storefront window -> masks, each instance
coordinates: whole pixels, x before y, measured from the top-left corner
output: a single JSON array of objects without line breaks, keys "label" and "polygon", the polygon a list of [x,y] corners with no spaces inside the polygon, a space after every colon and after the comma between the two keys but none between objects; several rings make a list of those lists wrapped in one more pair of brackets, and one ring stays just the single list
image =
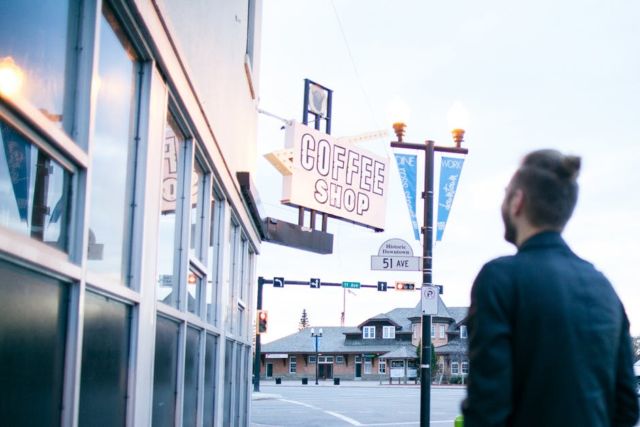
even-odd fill
[{"label": "storefront window", "polygon": [[204,200],[206,195],[205,190],[205,174],[199,160],[195,158],[191,181],[191,199],[190,222],[191,229],[190,238],[190,255],[202,260],[201,246],[203,231],[203,212]]},{"label": "storefront window", "polygon": [[44,242],[62,250],[67,250],[69,215],[69,203],[71,195],[71,174],[41,149],[29,142],[24,136],[4,122],[0,121],[0,225]]},{"label": "storefront window", "polygon": [[101,19],[98,67],[98,90],[95,128],[91,144],[91,188],[90,233],[88,251],[88,268],[102,274],[119,283],[126,283],[129,259],[128,255],[131,223],[133,212],[132,194],[134,169],[131,161],[134,157],[133,117],[132,113],[135,109],[136,73],[137,66],[130,47],[119,25],[111,13],[105,8]]},{"label": "storefront window", "polygon": [[54,279],[35,273],[0,260],[0,341],[0,382],[4,391],[1,408],[2,418],[0,424],[8,426],[59,426],[63,387],[66,337],[69,299],[69,290],[66,284]]},{"label": "storefront window", "polygon": [[158,262],[157,266],[158,278],[158,284],[157,299],[171,306],[177,307],[178,301],[178,290],[179,282],[174,270],[174,264],[178,238],[176,224],[177,196],[179,185],[180,173],[182,169],[182,162],[184,158],[185,138],[170,113],[167,120],[163,150],[162,187],[161,208],[159,222],[158,245]]},{"label": "storefront window", "polygon": [[0,68],[12,71],[8,74],[0,73],[0,88],[6,96],[19,95],[25,98],[47,118],[60,127],[69,131],[72,123],[72,113],[70,109],[73,88],[67,86],[74,83],[73,75],[75,64],[75,42],[78,14],[80,2],[71,2],[67,0],[23,0],[2,2],[0,17]]},{"label": "storefront window", "polygon": [[122,303],[94,293],[88,292],[85,299],[84,328],[83,339],[80,396],[79,425],[93,425],[98,418],[103,425],[126,425],[128,369],[129,361],[130,324],[131,308]]}]

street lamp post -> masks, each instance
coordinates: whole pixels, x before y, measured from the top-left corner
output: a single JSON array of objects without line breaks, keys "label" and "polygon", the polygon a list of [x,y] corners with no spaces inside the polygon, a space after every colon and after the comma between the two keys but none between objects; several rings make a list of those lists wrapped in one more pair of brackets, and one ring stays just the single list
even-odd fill
[{"label": "street lamp post", "polygon": [[311,328],[311,337],[315,338],[315,355],[316,359],[315,368],[315,384],[318,385],[318,361],[319,363],[318,354],[318,339],[322,336],[323,332],[322,328],[319,329],[317,333],[316,333],[314,328]]},{"label": "street lamp post", "polygon": [[[397,137],[397,142],[392,142],[390,146],[397,148],[422,150],[425,154],[425,168],[423,202],[423,255],[422,286],[432,286],[433,213],[434,153],[439,152],[467,154],[468,150],[460,147],[464,137],[464,129],[457,128],[452,131],[455,147],[446,147],[436,146],[434,141],[428,140],[424,144],[406,143],[403,139],[406,124],[402,122],[397,122],[392,125]],[[420,399],[420,427],[429,427],[430,423],[431,367],[431,316],[423,313],[422,318],[421,361],[420,370],[421,374]]]}]

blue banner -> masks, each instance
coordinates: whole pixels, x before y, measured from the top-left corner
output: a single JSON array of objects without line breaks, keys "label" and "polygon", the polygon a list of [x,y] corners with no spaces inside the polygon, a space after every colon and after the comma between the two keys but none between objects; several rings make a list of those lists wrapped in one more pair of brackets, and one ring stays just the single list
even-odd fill
[{"label": "blue banner", "polygon": [[396,152],[395,156],[406,201],[414,233],[415,240],[420,241],[420,236],[416,213],[416,193],[417,171],[417,156],[410,154],[397,154]]},{"label": "blue banner", "polygon": [[10,179],[12,184],[16,204],[21,221],[28,222],[29,209],[30,171],[30,159],[31,145],[10,128],[3,126],[0,130],[0,138],[2,142]]},{"label": "blue banner", "polygon": [[438,214],[436,240],[441,242],[449,214],[455,195],[464,160],[463,158],[442,157],[441,162],[439,187]]}]

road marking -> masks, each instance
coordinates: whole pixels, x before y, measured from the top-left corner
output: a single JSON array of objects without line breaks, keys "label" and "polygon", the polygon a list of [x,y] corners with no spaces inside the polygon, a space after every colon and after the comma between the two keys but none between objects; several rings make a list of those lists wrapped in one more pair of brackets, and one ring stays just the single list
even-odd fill
[{"label": "road marking", "polygon": [[301,402],[285,399],[277,399],[284,402],[285,402],[299,405],[307,407],[312,409],[316,409],[321,410],[321,409],[312,405]]},{"label": "road marking", "polygon": [[[355,426],[366,427],[398,426],[405,425],[417,425],[421,424],[418,421],[414,422],[405,422],[383,423],[362,424],[356,420],[341,414],[334,412],[322,409],[313,405],[302,402],[286,399],[281,398],[276,400],[284,402],[298,405],[313,409],[319,410],[327,414],[335,417]],[[454,422],[454,420],[441,420],[437,421],[430,421],[430,424],[450,424]]]},{"label": "road marking", "polygon": [[325,410],[324,413],[331,415],[344,421],[352,425],[357,426],[364,426],[361,423],[353,419],[335,412]]},{"label": "road marking", "polygon": [[403,422],[383,423],[363,424],[362,425],[363,427],[376,426],[391,426],[410,425],[417,425],[421,424],[417,421],[415,422]]}]

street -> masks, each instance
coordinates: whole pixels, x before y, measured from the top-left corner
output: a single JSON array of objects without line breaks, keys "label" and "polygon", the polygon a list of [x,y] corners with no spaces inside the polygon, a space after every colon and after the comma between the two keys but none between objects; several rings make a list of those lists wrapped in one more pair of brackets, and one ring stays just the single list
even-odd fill
[{"label": "street", "polygon": [[[252,402],[251,427],[294,426],[318,427],[337,426],[419,426],[419,386],[382,386],[374,383],[348,383],[338,386],[322,386],[290,384],[277,385],[261,384],[261,393],[255,395]],[[431,425],[435,427],[442,426],[453,426],[453,420],[460,412],[460,403],[466,393],[464,387],[433,387],[431,398]]]}]

